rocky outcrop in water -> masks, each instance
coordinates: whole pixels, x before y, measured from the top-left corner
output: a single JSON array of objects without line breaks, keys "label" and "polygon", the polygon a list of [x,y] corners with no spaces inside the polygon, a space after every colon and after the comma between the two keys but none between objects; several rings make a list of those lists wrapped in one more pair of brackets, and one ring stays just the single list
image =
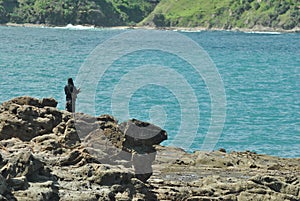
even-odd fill
[{"label": "rocky outcrop in water", "polygon": [[74,115],[65,111],[61,111],[56,108],[57,103],[54,99],[46,98],[41,100],[29,97],[20,97],[1,104],[0,113],[0,200],[60,200],[64,201],[79,200],[85,201],[100,200],[225,200],[241,201],[252,200],[300,200],[300,159],[287,159],[258,154],[250,152],[234,152],[228,153],[224,150],[215,151],[210,153],[198,151],[191,154],[184,151],[179,148],[165,147],[158,145],[168,137],[165,131],[154,125],[134,119],[119,124],[115,118],[109,115],[103,115],[96,117],[78,113]]}]

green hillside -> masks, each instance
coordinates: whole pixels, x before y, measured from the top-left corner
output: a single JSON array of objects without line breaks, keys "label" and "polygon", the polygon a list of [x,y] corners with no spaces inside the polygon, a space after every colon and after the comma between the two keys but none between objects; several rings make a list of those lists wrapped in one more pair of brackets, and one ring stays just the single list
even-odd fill
[{"label": "green hillside", "polygon": [[14,23],[26,23],[56,25],[78,24],[102,26],[132,26],[134,25],[164,27],[197,27],[226,29],[263,27],[276,28],[288,30],[300,27],[300,0],[57,0],[53,1],[47,0],[0,0],[0,24],[11,22]]},{"label": "green hillside", "polygon": [[53,1],[47,0],[0,0],[0,23],[5,23],[9,22],[18,23],[31,23],[38,24],[61,25],[65,25],[70,23],[75,24],[86,24],[100,26],[108,26],[131,25],[135,24],[143,19],[155,8],[156,4],[152,3],[147,0],[57,0]]},{"label": "green hillside", "polygon": [[300,27],[300,0],[161,0],[161,2],[157,5],[155,9],[146,19],[142,21],[141,25],[151,25],[167,27],[196,27],[217,28],[228,29],[236,27],[241,28],[252,28],[256,26],[287,29],[292,29],[296,27]]}]

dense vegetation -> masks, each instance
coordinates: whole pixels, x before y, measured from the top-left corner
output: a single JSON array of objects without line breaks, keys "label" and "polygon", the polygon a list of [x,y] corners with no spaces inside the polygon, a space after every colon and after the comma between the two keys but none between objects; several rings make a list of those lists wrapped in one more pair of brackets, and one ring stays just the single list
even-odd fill
[{"label": "dense vegetation", "polygon": [[90,24],[100,26],[105,26],[128,25],[137,23],[143,19],[154,9],[155,5],[146,0],[57,0],[53,1],[47,0],[0,0],[0,23],[14,22],[15,23],[25,23],[48,24],[54,25],[79,24]]},{"label": "dense vegetation", "polygon": [[210,28],[218,28],[229,29],[234,27],[243,28],[252,28],[256,26],[287,29],[292,29],[296,27],[300,27],[300,0],[162,0],[155,9],[141,24],[154,24],[157,26],[163,26],[196,27],[198,26]]},{"label": "dense vegetation", "polygon": [[100,26],[137,25],[148,25],[162,27],[200,27],[230,29],[236,27],[241,28],[266,27],[288,29],[292,29],[296,27],[300,27],[300,0],[160,0],[60,0],[51,1],[49,0],[0,0],[0,23],[14,22],[15,23],[31,23],[56,25],[77,24],[88,24]]}]

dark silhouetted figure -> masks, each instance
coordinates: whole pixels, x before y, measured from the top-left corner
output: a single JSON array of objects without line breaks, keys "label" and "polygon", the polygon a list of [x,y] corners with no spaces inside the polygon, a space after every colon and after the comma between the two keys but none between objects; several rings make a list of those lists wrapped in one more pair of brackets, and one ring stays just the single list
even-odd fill
[{"label": "dark silhouetted figure", "polygon": [[80,88],[77,89],[74,84],[72,78],[68,78],[68,84],[66,85],[64,89],[66,97],[66,110],[70,112],[75,112],[75,101],[76,103],[77,94],[80,93]]}]

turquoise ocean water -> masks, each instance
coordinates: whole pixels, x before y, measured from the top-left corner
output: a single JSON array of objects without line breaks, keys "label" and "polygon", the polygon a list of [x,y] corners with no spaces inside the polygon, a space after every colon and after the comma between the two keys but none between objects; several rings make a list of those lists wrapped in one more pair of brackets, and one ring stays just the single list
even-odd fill
[{"label": "turquoise ocean water", "polygon": [[[224,127],[215,149],[222,148],[229,150],[241,151],[250,150],[259,153],[285,157],[300,157],[300,33],[251,33],[216,31],[204,31],[202,32],[186,32],[180,33],[198,43],[209,55],[216,66],[223,81],[226,97],[226,115]],[[27,95],[40,98],[45,97],[53,97],[59,102],[58,107],[64,109],[64,95],[63,88],[68,77],[76,78],[81,67],[90,53],[100,44],[127,30],[99,29],[26,28],[22,27],[0,27],[0,67],[1,71],[0,82],[0,102],[19,96]],[[95,107],[96,115],[107,113],[112,114],[111,99],[113,88],[129,71],[140,65],[149,64],[163,65],[174,69],[181,74],[192,88],[197,98],[199,111],[199,123],[197,132],[188,151],[199,150],[210,125],[211,113],[211,103],[210,94],[203,79],[195,73],[188,63],[172,54],[166,54],[153,50],[144,50],[130,53],[115,61],[99,80],[95,94]],[[128,104],[130,117],[148,121],[161,122],[160,117],[164,117],[164,129],[168,132],[169,140],[163,144],[168,145],[178,133],[181,123],[190,119],[181,119],[180,100],[167,87],[150,84],[142,86],[133,93]],[[78,108],[78,112],[84,112],[82,108]],[[78,101],[85,97],[78,96]]]}]

